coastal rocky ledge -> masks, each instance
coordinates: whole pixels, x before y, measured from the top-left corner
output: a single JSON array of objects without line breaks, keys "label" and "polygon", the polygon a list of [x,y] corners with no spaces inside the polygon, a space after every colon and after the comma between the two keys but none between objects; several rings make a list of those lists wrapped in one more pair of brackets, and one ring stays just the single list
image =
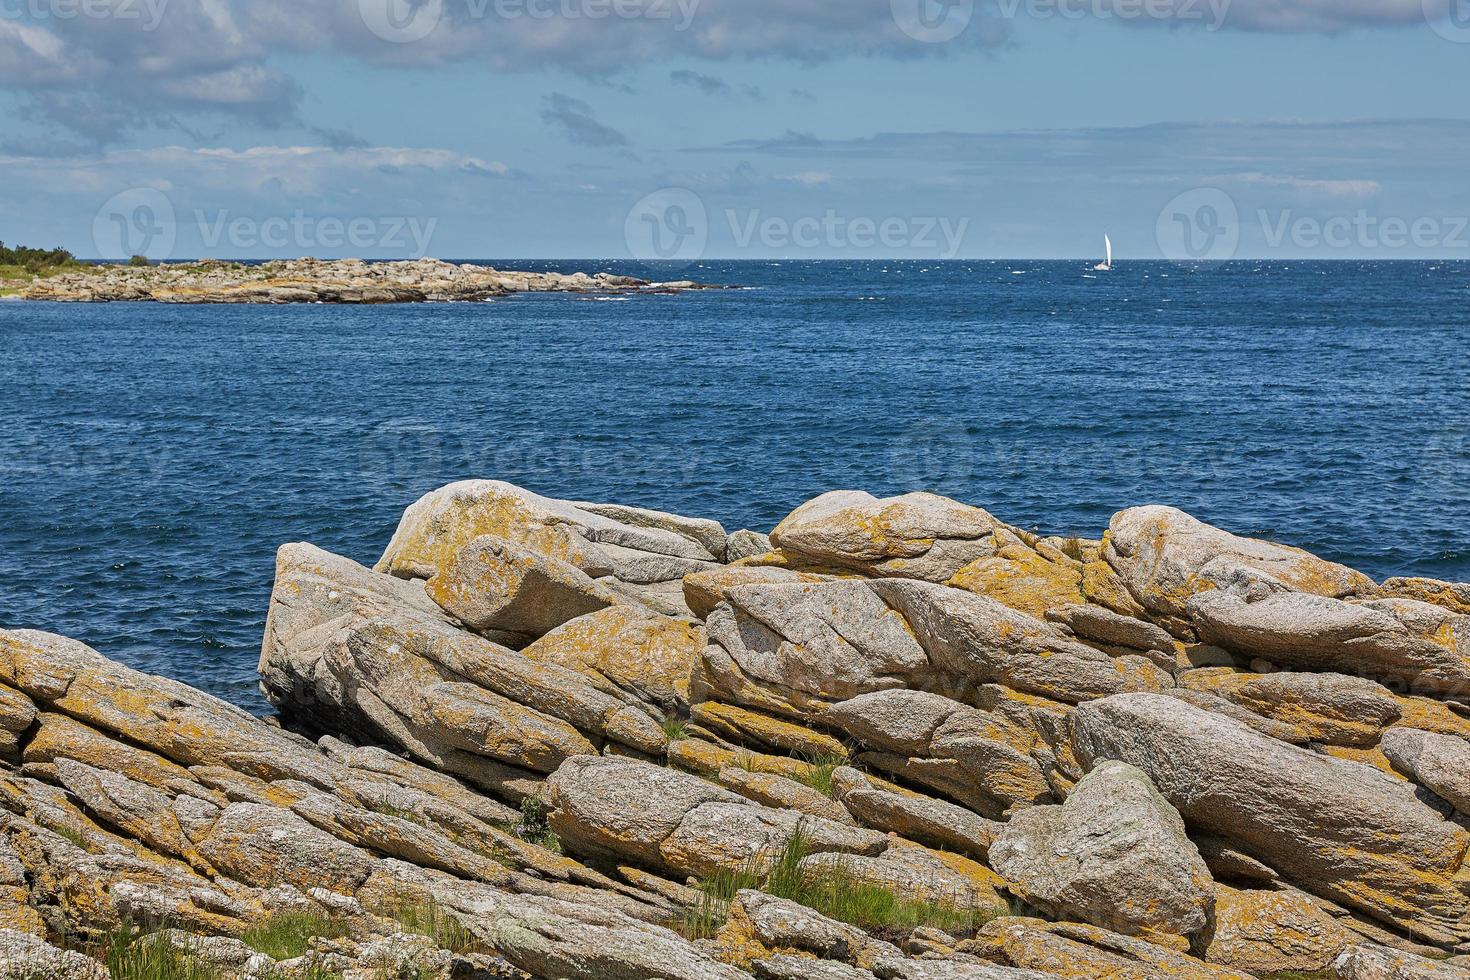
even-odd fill
[{"label": "coastal rocky ledge", "polygon": [[21,299],[72,302],[148,301],[177,304],[279,304],[302,303],[365,304],[467,301],[482,301],[524,292],[570,292],[609,295],[678,292],[701,287],[690,281],[659,283],[610,274],[513,272],[468,264],[455,264],[435,259],[389,262],[368,262],[356,259],[330,261],[307,258],[250,265],[212,260],[197,263],[142,266],[102,266],[34,281],[20,292]]},{"label": "coastal rocky ledge", "polygon": [[162,949],[223,980],[487,980],[986,980],[1333,977],[1349,980],[1470,980],[1470,585],[1410,578],[1381,581],[1289,546],[1235,536],[1166,506],[1123,510],[1099,539],[1039,537],[968,504],[927,494],[828,493],[800,507],[769,534],[628,506],[552,500],[502,482],[446,486],[411,505],[373,569],[302,543],[281,547],[260,660],[261,688],[278,713],[267,721],[172,680],[142,675],[71,639],[27,630],[0,632],[0,980],[104,976],[123,950]]}]

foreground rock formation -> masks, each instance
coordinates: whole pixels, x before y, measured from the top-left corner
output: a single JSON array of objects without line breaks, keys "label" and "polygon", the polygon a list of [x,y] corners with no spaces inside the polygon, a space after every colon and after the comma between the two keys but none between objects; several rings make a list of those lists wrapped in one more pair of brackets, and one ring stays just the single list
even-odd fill
[{"label": "foreground rock formation", "polygon": [[[1234,979],[1296,971],[1351,980],[1470,980],[1459,959],[1470,953],[1470,586],[1416,579],[1382,582],[1283,545],[1239,538],[1166,507],[1123,511],[1100,540],[1037,537],[972,506],[930,495],[829,494],[799,508],[769,535],[632,507],[556,500],[485,480],[445,487],[410,506],[375,569],[300,543],[281,548],[260,663],[263,692],[280,714],[265,722],[189,687],[136,673],[69,639],[24,630],[0,634],[0,980],[100,974],[100,942],[163,945],[226,978],[584,978],[588,980],[991,980],[1063,977]],[[313,924],[295,945],[261,941],[284,921]]]},{"label": "foreground rock formation", "polygon": [[479,265],[458,265],[433,259],[391,262],[366,262],[354,259],[328,261],[307,258],[250,265],[212,260],[197,263],[144,266],[103,266],[34,281],[19,293],[22,299],[78,302],[149,301],[177,304],[264,304],[319,303],[371,304],[486,300],[522,292],[567,292],[609,294],[672,292],[698,288],[693,282],[654,283],[626,276],[501,271]]}]

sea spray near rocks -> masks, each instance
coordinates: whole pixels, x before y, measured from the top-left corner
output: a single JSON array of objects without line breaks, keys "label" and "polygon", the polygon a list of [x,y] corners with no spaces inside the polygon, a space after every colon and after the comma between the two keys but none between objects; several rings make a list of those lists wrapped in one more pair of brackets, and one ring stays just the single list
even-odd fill
[{"label": "sea spray near rocks", "polygon": [[[1470,837],[1463,808],[1470,770],[1470,628],[1461,585],[1409,578],[1381,583],[1293,548],[1238,537],[1165,507],[1121,512],[1101,540],[1043,538],[953,499],[832,493],[799,508],[769,536],[637,507],[553,500],[504,483],[474,480],[431,493],[409,508],[375,570],[301,543],[281,548],[260,661],[261,687],[280,717],[267,723],[183,684],[135,672],[74,641],[35,631],[0,632],[0,931],[0,977],[12,980],[38,964],[83,975],[109,934],[171,928],[139,939],[206,963],[217,977],[375,977],[386,967],[407,976],[736,980],[742,976],[875,978],[1180,977],[1225,980],[1281,970],[1335,970],[1341,978],[1470,976],[1441,956],[1470,951]],[[260,936],[303,920],[314,924],[266,956]]]}]

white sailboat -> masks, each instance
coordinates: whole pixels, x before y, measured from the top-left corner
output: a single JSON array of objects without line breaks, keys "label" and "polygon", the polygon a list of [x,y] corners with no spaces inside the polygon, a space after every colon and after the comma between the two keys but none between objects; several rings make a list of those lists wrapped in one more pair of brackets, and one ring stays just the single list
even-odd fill
[{"label": "white sailboat", "polygon": [[1110,236],[1105,233],[1105,241],[1106,257],[1105,261],[1093,267],[1097,271],[1112,271],[1113,265],[1113,249]]}]

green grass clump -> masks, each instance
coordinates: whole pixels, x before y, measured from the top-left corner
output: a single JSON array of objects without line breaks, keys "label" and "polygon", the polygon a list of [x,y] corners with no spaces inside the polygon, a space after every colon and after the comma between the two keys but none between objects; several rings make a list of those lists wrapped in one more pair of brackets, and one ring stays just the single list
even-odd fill
[{"label": "green grass clump", "polygon": [[701,900],[674,925],[689,939],[711,938],[727,920],[729,907],[738,891],[752,889],[802,904],[829,918],[844,922],[881,936],[902,934],[920,926],[931,926],[960,937],[973,935],[986,923],[1007,910],[972,909],[965,904],[935,896],[901,894],[889,888],[864,881],[843,861],[819,868],[803,869],[800,862],[811,854],[811,839],[799,828],[772,860],[755,859],[739,872],[721,871],[700,883]]},{"label": "green grass clump", "polygon": [[664,719],[659,723],[665,735],[671,742],[689,739],[686,720],[671,716]]},{"label": "green grass clump", "polygon": [[394,921],[403,932],[428,938],[440,948],[456,954],[487,952],[485,945],[456,917],[430,900],[424,903],[406,904],[385,910],[382,914]]},{"label": "green grass clump", "polygon": [[350,926],[344,921],[309,912],[278,913],[253,926],[239,937],[247,946],[276,960],[294,959],[305,954],[309,950],[312,938],[341,938],[350,934]]},{"label": "green grass clump", "polygon": [[1262,980],[1337,980],[1337,973],[1331,969],[1316,971],[1286,971],[1262,974]]},{"label": "green grass clump", "polygon": [[224,980],[217,966],[194,959],[158,933],[137,936],[131,927],[123,927],[106,936],[102,957],[114,980]]},{"label": "green grass clump", "polygon": [[837,769],[853,764],[849,759],[835,755],[825,755],[806,759],[812,768],[804,775],[799,778],[800,782],[830,798],[836,798],[832,782],[833,775]]},{"label": "green grass clump", "polygon": [[521,820],[514,830],[515,835],[522,840],[559,854],[563,851],[561,842],[557,834],[551,830],[549,823],[550,810],[544,801],[534,796],[528,796],[521,803]]}]

